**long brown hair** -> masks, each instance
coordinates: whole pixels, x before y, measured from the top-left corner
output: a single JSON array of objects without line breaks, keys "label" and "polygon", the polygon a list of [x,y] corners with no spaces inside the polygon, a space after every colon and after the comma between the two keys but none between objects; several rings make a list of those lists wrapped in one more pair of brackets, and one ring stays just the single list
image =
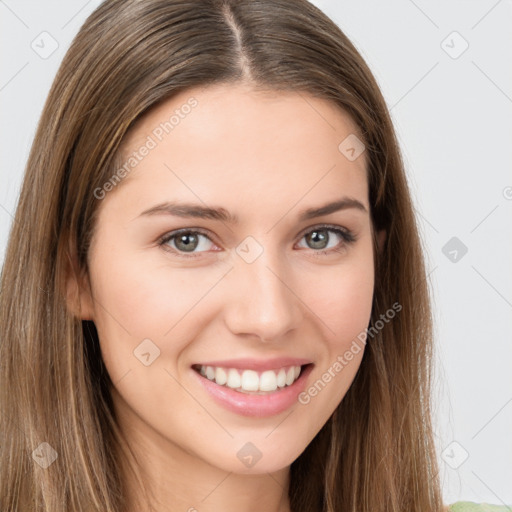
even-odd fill
[{"label": "long brown hair", "polygon": [[[361,131],[366,149],[371,217],[375,230],[384,229],[388,234],[381,252],[376,254],[376,274],[371,326],[394,302],[403,306],[399,314],[368,340],[363,360],[350,389],[324,427],[291,466],[290,501],[293,512],[442,512],[442,502],[431,420],[432,344],[432,317],[423,253],[400,152],[387,107],[374,77],[359,53],[336,24],[307,0],[106,0],[88,17],[65,56],[49,93],[30,153],[1,274],[0,319],[0,420],[2,440],[0,448],[0,510],[5,511],[74,511],[121,512],[126,506],[126,494],[115,454],[123,442],[114,415],[109,390],[111,382],[100,355],[98,336],[92,321],[82,321],[68,311],[64,290],[69,272],[87,276],[87,255],[99,202],[93,191],[108,182],[117,165],[121,143],[130,128],[145,112],[173,94],[197,86],[244,81],[260,89],[304,92],[335,103],[352,117]],[[58,458],[45,469],[36,460],[52,448]]]}]

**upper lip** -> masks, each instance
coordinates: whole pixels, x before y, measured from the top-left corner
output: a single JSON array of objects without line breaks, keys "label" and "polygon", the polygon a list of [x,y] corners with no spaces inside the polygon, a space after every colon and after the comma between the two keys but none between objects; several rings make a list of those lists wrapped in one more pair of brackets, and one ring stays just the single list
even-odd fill
[{"label": "upper lip", "polygon": [[243,358],[227,360],[220,360],[197,363],[197,366],[206,366],[230,368],[241,369],[247,369],[257,371],[261,371],[279,369],[283,367],[296,366],[301,366],[312,363],[308,359],[288,357],[281,357],[279,358],[261,360],[249,358]]}]

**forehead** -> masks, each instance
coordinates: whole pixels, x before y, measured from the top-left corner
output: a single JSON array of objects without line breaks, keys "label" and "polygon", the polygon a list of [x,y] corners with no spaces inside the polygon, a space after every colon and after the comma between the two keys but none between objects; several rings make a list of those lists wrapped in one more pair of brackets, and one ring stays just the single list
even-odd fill
[{"label": "forehead", "polygon": [[332,102],[301,92],[256,90],[246,85],[223,84],[182,91],[153,108],[138,121],[126,136],[119,158],[126,171],[118,189],[136,187],[139,194],[166,189],[170,195],[178,190],[192,199],[217,202],[217,197],[229,198],[232,203],[248,200],[255,194],[262,199],[281,199],[289,205],[307,194],[325,196],[326,192],[337,198],[344,192],[366,198],[367,190],[365,152],[352,161],[343,151],[345,141],[355,136],[362,140],[358,127],[349,115]]},{"label": "forehead", "polygon": [[[158,146],[168,147],[175,139],[184,149],[187,141],[198,149],[209,147],[212,140],[220,139],[227,134],[231,139],[224,142],[238,143],[231,153],[239,153],[262,141],[268,149],[287,142],[294,144],[294,152],[299,153],[301,149],[294,143],[306,140],[309,148],[332,146],[337,150],[339,140],[353,133],[362,139],[358,127],[350,116],[333,102],[312,96],[305,92],[261,90],[242,84],[217,84],[210,86],[185,90],[162,102],[145,114],[126,135],[123,147],[124,156],[146,140],[149,135]],[[289,146],[283,146],[282,151],[288,150]]]}]

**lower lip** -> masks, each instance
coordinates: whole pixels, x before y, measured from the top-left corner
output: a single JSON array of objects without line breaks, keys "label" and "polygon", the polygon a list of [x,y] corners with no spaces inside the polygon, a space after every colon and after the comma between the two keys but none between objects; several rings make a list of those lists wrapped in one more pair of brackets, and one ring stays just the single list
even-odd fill
[{"label": "lower lip", "polygon": [[309,364],[303,368],[299,377],[293,384],[264,395],[249,394],[237,391],[227,387],[219,385],[203,376],[192,368],[192,370],[206,390],[218,404],[231,411],[243,416],[258,417],[266,417],[276,415],[289,409],[297,400],[298,395],[302,392],[305,387],[307,379],[313,368],[313,364]]}]

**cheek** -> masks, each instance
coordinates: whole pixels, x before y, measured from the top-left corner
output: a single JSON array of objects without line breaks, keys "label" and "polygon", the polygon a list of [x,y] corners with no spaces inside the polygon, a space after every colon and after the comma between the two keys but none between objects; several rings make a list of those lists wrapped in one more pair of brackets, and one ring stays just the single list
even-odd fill
[{"label": "cheek", "polygon": [[189,311],[211,285],[214,276],[199,279],[193,275],[193,269],[166,268],[164,258],[157,262],[150,254],[150,257],[127,257],[115,259],[115,264],[97,266],[95,295],[102,304],[123,327],[135,336],[145,336],[150,332],[162,336],[182,317]]},{"label": "cheek", "polygon": [[362,252],[359,258],[355,258],[336,268],[334,273],[332,268],[324,277],[317,275],[316,285],[311,284],[307,303],[318,316],[317,326],[321,329],[324,344],[319,353],[320,357],[312,374],[308,386],[298,398],[299,403],[315,421],[310,422],[307,428],[308,435],[311,439],[327,421],[348,391],[360,366],[365,351],[365,334],[370,318],[373,300],[374,278],[372,253]]},{"label": "cheek", "polygon": [[363,331],[367,328],[370,318],[373,300],[373,291],[374,287],[373,274],[370,277],[367,272],[359,274],[355,271],[340,279],[336,291],[331,289],[331,297],[335,297],[335,300],[330,304],[328,322],[334,332],[334,344],[342,346],[349,343]]},{"label": "cheek", "polygon": [[197,315],[208,294],[225,272],[224,268],[208,269],[170,267],[160,255],[150,255],[146,257],[122,255],[120,250],[117,254],[112,252],[97,254],[95,267],[91,269],[91,276],[95,301],[95,322],[100,340],[105,362],[116,373],[122,373],[134,365],[134,351],[144,339],[150,339],[160,349],[160,355],[176,357],[189,341],[183,334],[185,329],[190,339],[205,321],[206,315]]},{"label": "cheek", "polygon": [[370,244],[352,257],[339,265],[316,273],[304,287],[307,292],[307,303],[318,316],[319,322],[323,325],[325,334],[332,347],[343,348],[368,327],[372,308],[374,287],[374,280],[373,257]]}]

